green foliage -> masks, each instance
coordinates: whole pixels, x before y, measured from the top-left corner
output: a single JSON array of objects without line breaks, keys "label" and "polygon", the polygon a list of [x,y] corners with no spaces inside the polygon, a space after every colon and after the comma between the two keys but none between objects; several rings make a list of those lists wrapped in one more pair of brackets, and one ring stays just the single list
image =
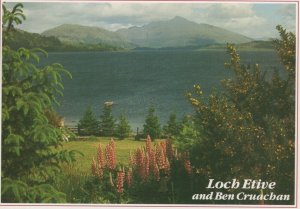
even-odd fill
[{"label": "green foliage", "polygon": [[123,48],[100,43],[96,44],[76,43],[67,43],[60,40],[56,37],[52,36],[47,37],[36,33],[31,33],[16,29],[18,30],[13,30],[11,33],[11,38],[7,43],[13,50],[17,49],[21,47],[28,48],[41,48],[50,52],[54,51],[57,52],[64,51],[62,52],[69,51],[111,51],[124,50]]},{"label": "green foliage", "polygon": [[100,132],[101,136],[114,136],[115,128],[116,127],[115,122],[116,122],[112,114],[112,105],[108,104],[105,104],[103,108],[102,115],[101,113],[100,120]]},{"label": "green foliage", "polygon": [[116,133],[117,137],[121,138],[119,139],[125,139],[123,138],[129,137],[131,130],[128,119],[127,118],[125,115],[121,115],[119,118],[119,123],[117,125],[116,129]]},{"label": "green foliage", "polygon": [[18,25],[22,23],[22,19],[23,20],[27,19],[23,13],[22,7],[23,9],[23,4],[19,3],[13,7],[12,11],[7,10],[5,6],[3,4],[2,6],[4,15],[2,17],[3,23],[2,27],[3,35],[2,45],[4,46],[7,41],[11,40],[11,35],[10,33],[13,29],[14,31],[14,24]]},{"label": "green foliage", "polygon": [[195,125],[194,118],[193,118],[189,116],[185,116],[182,120],[179,127],[178,128],[178,133],[175,137],[174,139],[174,143],[177,148],[182,151],[186,151],[191,149],[194,145],[195,143],[195,139],[197,139],[200,137],[200,133],[199,132],[196,128]]},{"label": "green foliage", "polygon": [[82,119],[81,118],[78,125],[78,129],[79,135],[86,136],[97,135],[99,132],[99,123],[96,118],[92,110],[91,106],[88,106],[86,110]]},{"label": "green foliage", "polygon": [[[264,181],[274,181],[277,183],[274,192],[290,194],[293,197],[294,193],[294,145],[295,141],[294,137],[295,131],[294,122],[295,106],[295,94],[294,96],[295,82],[295,53],[294,49],[295,37],[292,33],[288,33],[279,26],[277,28],[281,36],[281,40],[275,41],[277,49],[285,67],[281,74],[288,74],[288,76],[281,76],[276,72],[273,73],[271,80],[267,78],[265,71],[261,70],[257,64],[252,67],[247,67],[241,64],[239,55],[232,45],[228,45],[228,52],[231,56],[230,62],[224,65],[233,72],[233,77],[222,81],[224,91],[219,93],[213,92],[207,99],[203,95],[199,85],[195,85],[194,90],[194,95],[190,93],[188,95],[189,100],[196,110],[195,125],[195,130],[202,134],[196,137],[194,143],[191,148],[191,161],[198,171],[199,178],[208,178],[208,175],[220,180],[236,178],[243,179],[249,178],[254,179],[261,179]],[[293,198],[289,203],[293,203]]]},{"label": "green foliage", "polygon": [[178,135],[180,130],[180,126],[178,122],[177,121],[176,117],[176,113],[171,113],[173,114],[170,114],[169,118],[166,125],[165,125],[163,129],[164,133],[164,135],[165,135],[169,138],[173,138],[173,137]]},{"label": "green foliage", "polygon": [[3,5],[3,18],[4,22],[3,27],[5,31],[3,41],[2,62],[2,136],[2,202],[57,202],[63,202],[64,195],[60,193],[48,185],[60,170],[60,162],[74,161],[74,151],[61,151],[54,149],[60,146],[64,136],[64,131],[58,128],[50,122],[44,110],[53,111],[53,106],[58,103],[56,97],[62,94],[62,76],[71,77],[70,73],[64,69],[61,65],[56,63],[43,67],[39,67],[39,57],[37,53],[45,54],[45,52],[37,49],[31,50],[21,48],[16,51],[12,50],[6,43],[14,24],[21,24],[21,19],[25,19],[22,10],[22,4],[17,4],[10,13]]},{"label": "green foliage", "polygon": [[146,117],[145,124],[143,126],[143,132],[144,136],[150,135],[153,138],[151,139],[156,139],[160,137],[161,133],[161,128],[158,117],[155,114],[155,109],[152,105],[151,107],[149,107],[147,116]]},{"label": "green foliage", "polygon": [[30,203],[34,202],[45,203],[64,203],[66,200],[66,195],[63,193],[56,190],[55,188],[48,184],[42,184],[34,186],[29,186],[25,183],[22,181],[17,180],[13,180],[9,178],[6,178],[2,180],[2,189],[1,191],[2,197],[5,201],[6,202],[11,202]]},{"label": "green foliage", "polygon": [[296,44],[296,39],[295,35],[291,32],[287,32],[282,26],[278,25],[276,28],[279,32],[281,39],[278,39],[274,40],[275,48],[276,48],[279,55],[283,64],[284,64],[286,70],[292,78],[294,81],[295,77],[295,64]]}]

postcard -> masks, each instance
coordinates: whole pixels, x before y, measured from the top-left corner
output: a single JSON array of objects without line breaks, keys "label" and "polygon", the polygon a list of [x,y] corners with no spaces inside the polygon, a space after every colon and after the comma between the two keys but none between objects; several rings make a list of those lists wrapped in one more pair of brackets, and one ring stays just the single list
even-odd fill
[{"label": "postcard", "polygon": [[214,207],[249,208],[299,208],[298,120],[299,34],[299,1],[293,1],[60,1],[2,1],[2,43],[1,174],[1,207],[10,208],[30,207],[53,208],[91,207],[210,208]]}]

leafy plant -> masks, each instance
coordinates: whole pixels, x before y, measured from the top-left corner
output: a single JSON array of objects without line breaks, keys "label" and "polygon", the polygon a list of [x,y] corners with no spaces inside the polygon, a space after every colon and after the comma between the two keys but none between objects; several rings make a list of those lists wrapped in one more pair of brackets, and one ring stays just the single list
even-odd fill
[{"label": "leafy plant", "polygon": [[20,24],[25,17],[22,10],[23,4],[16,4],[11,11],[7,10],[3,4],[3,32],[4,30],[2,58],[2,132],[2,202],[63,202],[64,196],[49,184],[60,170],[60,162],[66,162],[73,161],[76,151],[68,151],[64,150],[60,151],[56,148],[61,145],[64,135],[64,131],[49,122],[45,110],[53,111],[53,106],[58,103],[56,99],[58,95],[62,95],[61,89],[63,89],[62,80],[63,74],[71,79],[71,74],[60,65],[56,63],[43,67],[39,67],[39,54],[48,55],[42,49],[35,49],[31,50],[23,48],[16,50],[12,50],[6,43],[13,28],[13,24]]},{"label": "leafy plant", "polygon": [[146,146],[136,149],[130,156],[130,163],[128,167],[117,163],[115,148],[115,144],[113,140],[103,149],[100,144],[97,151],[97,157],[93,159],[92,166],[92,173],[95,177],[93,188],[93,199],[103,198],[112,203],[123,203],[127,201],[130,203],[166,203],[185,202],[188,200],[181,197],[186,196],[190,199],[191,191],[187,185],[191,183],[192,168],[187,153],[177,153],[173,147],[170,140],[165,140],[158,143],[153,148],[150,136],[148,136],[146,142]]},{"label": "leafy plant", "polygon": [[[188,97],[196,112],[195,123],[195,130],[200,134],[195,139],[191,148],[191,161],[198,171],[199,178],[206,178],[210,176],[220,180],[237,178],[242,179],[251,178],[266,181],[276,181],[277,185],[273,192],[294,195],[294,151],[295,141],[294,137],[295,131],[294,121],[295,107],[295,35],[286,32],[281,26],[277,26],[282,39],[274,41],[285,68],[280,74],[275,71],[269,80],[265,72],[257,64],[252,67],[241,64],[240,57],[233,45],[227,45],[231,60],[224,65],[233,72],[233,77],[222,81],[224,92],[215,92],[205,98],[199,85],[195,85],[193,94],[189,92]],[[289,203],[294,202],[292,197]]]}]

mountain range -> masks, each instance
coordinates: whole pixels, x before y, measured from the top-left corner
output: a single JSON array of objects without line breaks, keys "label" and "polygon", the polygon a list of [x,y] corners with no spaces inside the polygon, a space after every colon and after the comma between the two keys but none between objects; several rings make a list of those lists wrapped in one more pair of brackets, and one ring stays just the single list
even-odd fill
[{"label": "mountain range", "polygon": [[117,33],[103,29],[104,28],[84,26],[73,24],[64,24],[57,27],[44,31],[41,35],[48,37],[53,37],[51,36],[58,38],[60,41],[71,44],[76,44],[80,43],[87,44],[105,44],[113,46],[116,46],[124,48],[129,48],[134,47],[130,43]]},{"label": "mountain range", "polygon": [[244,43],[254,41],[250,38],[237,33],[232,32],[222,28],[206,24],[199,24],[178,16],[177,16],[170,20],[153,22],[140,27],[133,27],[126,29],[121,29],[114,32],[103,29],[104,28],[77,25],[73,24],[64,24],[46,31],[41,34],[43,36],[50,37],[54,36],[64,43],[73,44],[101,44],[130,49],[138,47],[160,48],[169,47],[203,46],[213,44],[236,43]]},{"label": "mountain range", "polygon": [[235,43],[243,43],[252,41],[252,39],[237,33],[231,32],[227,30],[221,28],[206,24],[198,24],[181,17],[177,16],[172,19],[167,21],[153,22],[144,26],[140,27],[132,27],[128,29],[121,29],[115,32],[131,42],[141,47],[151,47],[153,48],[170,47],[202,46],[205,45],[214,44]]},{"label": "mountain range", "polygon": [[107,51],[140,50],[226,50],[226,43],[232,43],[236,44],[237,49],[244,50],[274,50],[271,38],[267,41],[255,40],[237,33],[232,32],[222,28],[206,24],[198,24],[177,16],[170,20],[153,22],[139,27],[135,26],[130,28],[117,30],[116,32],[106,30],[102,28],[78,25],[74,24],[64,24],[54,28],[47,30],[40,34],[36,33],[31,33],[18,29],[14,30],[12,34],[13,38],[9,40],[8,44],[15,49],[22,47],[31,48],[41,48],[47,51]]}]

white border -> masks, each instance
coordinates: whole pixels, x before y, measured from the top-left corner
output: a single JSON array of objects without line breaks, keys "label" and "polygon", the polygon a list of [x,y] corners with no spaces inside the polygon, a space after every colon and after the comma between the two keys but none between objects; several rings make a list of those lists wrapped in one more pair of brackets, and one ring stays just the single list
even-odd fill
[{"label": "white border", "polygon": [[[295,122],[296,133],[295,138],[295,205],[231,205],[227,204],[225,205],[217,204],[219,205],[207,204],[175,204],[177,205],[171,204],[20,204],[12,203],[14,204],[0,203],[1,208],[17,209],[21,208],[26,209],[32,209],[37,208],[48,209],[59,208],[57,209],[80,208],[149,208],[153,209],[180,208],[184,209],[189,208],[199,208],[203,209],[222,208],[300,208],[300,186],[299,182],[300,180],[299,176],[300,172],[299,157],[299,135],[298,130],[300,130],[299,104],[298,99],[300,98],[299,91],[300,86],[299,81],[299,52],[300,48],[299,39],[299,20],[300,0],[283,0],[247,1],[234,0],[230,1],[213,1],[215,0],[207,1],[208,0],[203,1],[199,0],[187,1],[150,1],[144,0],[140,1],[122,0],[124,1],[116,0],[117,1],[93,0],[82,1],[74,0],[6,0],[5,2],[16,2],[24,3],[28,2],[37,3],[75,3],[104,3],[108,2],[119,3],[187,3],[222,3],[245,4],[284,4],[296,4],[296,89]],[[1,24],[2,22],[2,4],[5,3],[1,0]],[[2,27],[1,30],[1,40],[0,47],[2,48]],[[2,105],[2,91],[0,94],[0,101]],[[2,66],[1,64],[0,76],[2,77]],[[1,54],[0,62],[2,63],[2,49]],[[2,155],[0,155],[0,166],[1,164],[1,159]],[[1,189],[1,180],[0,182],[0,191]],[[1,131],[2,126],[0,126],[0,133]],[[2,87],[2,79],[0,81]],[[1,113],[0,118],[1,120]],[[0,147],[1,149],[1,142]],[[0,199],[1,201],[1,194]]]}]

